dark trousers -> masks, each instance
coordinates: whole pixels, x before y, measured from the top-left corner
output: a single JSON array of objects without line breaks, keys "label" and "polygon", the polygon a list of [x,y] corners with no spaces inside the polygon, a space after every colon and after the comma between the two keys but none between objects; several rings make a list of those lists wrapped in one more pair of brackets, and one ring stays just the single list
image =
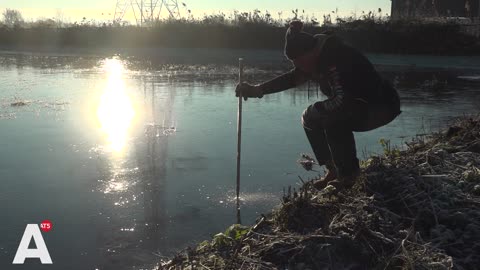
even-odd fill
[{"label": "dark trousers", "polygon": [[353,132],[360,132],[372,130],[387,124],[400,114],[400,102],[396,90],[392,88],[385,89],[386,94],[383,96],[381,101],[370,104],[363,100],[359,99],[346,100],[344,104],[337,110],[333,111],[328,111],[322,108],[321,102],[314,103],[306,109],[302,116],[302,124],[319,165],[326,165],[332,162],[336,169],[339,177],[350,175],[359,169],[359,161],[357,155],[355,141]]}]

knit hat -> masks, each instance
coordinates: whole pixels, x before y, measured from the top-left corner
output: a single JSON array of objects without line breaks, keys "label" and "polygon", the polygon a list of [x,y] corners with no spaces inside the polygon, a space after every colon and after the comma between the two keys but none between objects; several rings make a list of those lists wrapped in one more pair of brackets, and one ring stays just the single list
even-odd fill
[{"label": "knit hat", "polygon": [[292,60],[300,56],[314,48],[316,43],[316,40],[313,35],[303,31],[303,23],[298,20],[293,20],[290,24],[285,36],[285,47],[284,51],[285,55],[288,59]]}]

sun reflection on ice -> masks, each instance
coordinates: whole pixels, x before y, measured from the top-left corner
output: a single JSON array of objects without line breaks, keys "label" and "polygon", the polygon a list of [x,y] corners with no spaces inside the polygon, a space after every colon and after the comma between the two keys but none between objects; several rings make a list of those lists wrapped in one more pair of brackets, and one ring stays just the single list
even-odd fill
[{"label": "sun reflection on ice", "polygon": [[124,64],[118,59],[114,58],[105,60],[103,68],[108,74],[107,85],[101,97],[97,110],[97,116],[102,130],[106,135],[111,148],[116,152],[120,152],[123,150],[127,140],[129,128],[135,115],[135,113],[131,99],[126,92],[125,85],[123,78]]},{"label": "sun reflection on ice", "polygon": [[105,189],[104,193],[109,193],[125,191],[128,187],[128,184],[124,182],[116,181],[114,180],[116,179],[111,179],[113,180],[109,181],[107,186]]}]

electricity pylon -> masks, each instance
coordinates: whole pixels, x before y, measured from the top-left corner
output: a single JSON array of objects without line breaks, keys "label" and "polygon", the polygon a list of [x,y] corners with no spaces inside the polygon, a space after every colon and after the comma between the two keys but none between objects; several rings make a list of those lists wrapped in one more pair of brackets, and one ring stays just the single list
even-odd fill
[{"label": "electricity pylon", "polygon": [[123,19],[128,10],[132,10],[133,14],[138,25],[143,25],[147,23],[152,22],[159,19],[161,15],[163,9],[167,10],[168,18],[180,18],[180,11],[177,0],[117,0],[115,8],[114,18],[114,22],[120,23]]}]

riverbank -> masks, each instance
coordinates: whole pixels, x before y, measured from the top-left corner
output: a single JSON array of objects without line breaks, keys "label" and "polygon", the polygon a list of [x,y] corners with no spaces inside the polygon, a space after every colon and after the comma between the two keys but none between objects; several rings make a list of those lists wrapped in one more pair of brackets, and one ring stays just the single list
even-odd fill
[{"label": "riverbank", "polygon": [[[188,20],[172,21],[160,21],[148,27],[110,25],[78,24],[60,27],[53,25],[43,24],[26,27],[9,27],[0,25],[0,48],[11,50],[17,49],[36,48],[43,50],[80,50],[92,48],[114,52],[122,48],[136,49],[153,48],[190,48],[229,49],[252,49],[279,50],[283,49],[286,26],[266,21],[249,21],[244,23],[217,18],[216,20],[208,20],[192,21]],[[469,34],[464,30],[466,26],[453,22],[427,22],[407,20],[397,21],[374,20],[370,19],[345,21],[341,19],[335,24],[325,24],[321,26],[310,24],[306,24],[305,31],[315,34],[327,31],[333,31],[351,45],[365,52],[372,53],[407,54],[452,55],[480,55],[480,44],[477,37]]]},{"label": "riverbank", "polygon": [[391,146],[388,141],[383,141],[384,155],[370,158],[362,164],[362,176],[351,190],[337,193],[333,187],[320,191],[313,188],[310,181],[304,183],[299,190],[287,190],[281,205],[268,215],[262,215],[253,226],[247,227],[232,225],[226,232],[215,235],[212,240],[202,242],[196,247],[187,249],[170,260],[162,263],[159,269],[365,269],[476,269],[480,262],[480,116],[458,119],[444,131],[426,136],[414,138],[406,144],[408,149],[400,150]]}]

